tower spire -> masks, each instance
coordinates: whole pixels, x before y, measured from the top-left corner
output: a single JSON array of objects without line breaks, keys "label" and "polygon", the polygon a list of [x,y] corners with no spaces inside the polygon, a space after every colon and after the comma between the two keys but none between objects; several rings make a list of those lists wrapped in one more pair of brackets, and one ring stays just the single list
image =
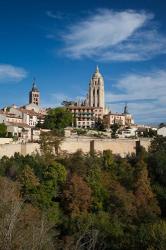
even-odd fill
[{"label": "tower spire", "polygon": [[99,68],[97,64],[96,69],[96,73],[99,73]]},{"label": "tower spire", "polygon": [[36,79],[34,76],[32,83],[32,88],[30,92],[29,93],[29,104],[33,104],[31,103],[38,105],[39,105],[40,99],[40,92],[37,87],[36,84]]},{"label": "tower spire", "polygon": [[32,84],[33,88],[36,87],[36,78],[34,76],[33,79]]},{"label": "tower spire", "polygon": [[124,108],[124,114],[128,114],[128,106],[126,101]]}]

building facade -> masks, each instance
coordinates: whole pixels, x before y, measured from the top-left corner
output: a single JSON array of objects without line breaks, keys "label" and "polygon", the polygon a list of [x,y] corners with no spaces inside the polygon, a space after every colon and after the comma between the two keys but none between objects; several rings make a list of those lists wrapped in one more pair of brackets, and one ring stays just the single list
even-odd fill
[{"label": "building facade", "polygon": [[73,127],[80,128],[93,128],[95,125],[96,120],[97,120],[103,116],[103,109],[101,108],[87,106],[71,105],[68,108],[68,109],[72,114],[73,118],[73,122],[72,122]]},{"label": "building facade", "polygon": [[104,114],[103,121],[106,127],[109,127],[114,124],[119,124],[121,126],[130,126],[134,124],[134,120],[132,116],[128,111],[127,103],[124,108],[124,112],[122,113],[115,113],[109,112],[109,113],[105,115]]}]

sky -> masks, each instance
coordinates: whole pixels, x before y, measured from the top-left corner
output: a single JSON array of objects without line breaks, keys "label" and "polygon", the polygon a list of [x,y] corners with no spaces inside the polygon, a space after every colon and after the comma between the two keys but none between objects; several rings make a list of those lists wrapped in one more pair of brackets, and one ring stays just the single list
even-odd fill
[{"label": "sky", "polygon": [[13,104],[20,105],[28,103],[28,93],[31,88],[34,76],[41,93],[41,106],[46,107],[56,107],[64,100],[76,100],[83,99],[87,92],[90,79],[97,65],[104,78],[105,84],[105,98],[106,104],[112,112],[123,112],[124,103],[128,103],[129,112],[133,114],[136,123],[155,123],[166,122],[166,14],[166,0],[66,0],[35,0],[0,0],[0,106],[2,107]]}]

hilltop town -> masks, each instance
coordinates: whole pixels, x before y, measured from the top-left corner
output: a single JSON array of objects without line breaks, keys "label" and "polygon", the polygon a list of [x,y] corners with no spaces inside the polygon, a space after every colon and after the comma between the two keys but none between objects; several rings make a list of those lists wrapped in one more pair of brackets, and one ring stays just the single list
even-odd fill
[{"label": "hilltop town", "polygon": [[[66,136],[71,137],[77,134],[91,136],[110,138],[137,138],[138,136],[151,137],[156,134],[156,128],[152,128],[148,126],[135,124],[132,114],[129,113],[127,104],[125,104],[123,113],[111,112],[106,106],[105,102],[104,79],[100,71],[98,65],[94,73],[93,73],[89,83],[88,92],[85,100],[79,101],[64,100],[62,104],[64,108],[72,114],[72,123],[65,129],[66,133]],[[13,105],[0,109],[0,123],[5,125],[7,129],[7,133],[5,137],[9,137],[21,143],[31,142],[35,142],[39,140],[41,131],[49,128],[41,126],[43,125],[50,108],[42,108],[41,106],[40,91],[36,84],[35,79],[33,79],[32,88],[29,93],[29,103],[20,107]]]},{"label": "hilltop town", "polygon": [[93,0],[89,1],[69,0],[39,0],[0,0],[0,118],[0,250],[166,250],[166,122],[165,117],[166,93],[166,1],[158,0]]}]

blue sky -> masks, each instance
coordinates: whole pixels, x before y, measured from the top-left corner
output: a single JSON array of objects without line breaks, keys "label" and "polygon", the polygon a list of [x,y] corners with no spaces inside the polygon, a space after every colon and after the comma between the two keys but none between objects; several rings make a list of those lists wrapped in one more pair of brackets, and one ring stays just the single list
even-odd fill
[{"label": "blue sky", "polygon": [[122,112],[125,101],[128,102],[129,110],[134,116],[137,123],[146,123],[161,122],[165,121],[166,109],[166,17],[165,13],[166,9],[166,1],[162,0],[88,0],[80,1],[82,0],[42,0],[38,1],[26,0],[0,0],[0,105],[2,106],[14,104],[21,105],[28,102],[28,92],[31,87],[33,77],[36,77],[37,84],[41,92],[41,101],[43,106],[55,106],[65,99],[79,99],[86,95],[90,78],[95,69],[96,65],[99,65],[100,70],[104,77],[105,81],[105,90],[106,102],[112,111]]}]

